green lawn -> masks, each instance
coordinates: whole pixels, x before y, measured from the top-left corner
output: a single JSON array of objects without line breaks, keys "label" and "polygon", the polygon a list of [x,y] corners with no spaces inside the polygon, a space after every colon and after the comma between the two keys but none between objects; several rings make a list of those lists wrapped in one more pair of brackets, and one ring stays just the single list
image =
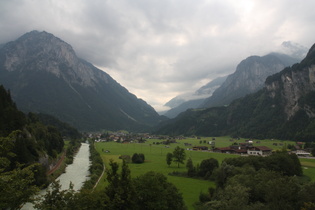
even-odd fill
[{"label": "green lawn", "polygon": [[315,179],[315,159],[300,158],[301,165],[303,166],[303,174],[309,177],[310,177],[310,178],[314,183]]},{"label": "green lawn", "polygon": [[[98,143],[95,144],[97,150],[100,154],[107,168],[110,159],[114,159],[114,161],[121,162],[119,158],[120,155],[129,155],[131,156],[135,153],[143,153],[145,156],[145,163],[141,164],[134,164],[130,163],[129,167],[131,171],[131,176],[136,177],[149,171],[154,171],[159,172],[167,176],[168,180],[176,185],[176,186],[183,195],[184,201],[189,209],[193,209],[193,205],[198,199],[200,192],[206,192],[209,187],[214,187],[214,183],[209,181],[167,175],[171,172],[176,171],[182,172],[186,171],[185,165],[181,165],[179,169],[173,162],[169,168],[166,163],[166,154],[173,151],[176,146],[179,146],[186,149],[187,148],[184,143],[192,144],[192,146],[210,146],[207,143],[213,138],[210,137],[206,138],[190,138],[182,140],[177,140],[178,143],[171,144],[168,148],[161,144],[157,145],[156,143],[163,140],[151,139],[146,142],[141,144],[137,143],[133,143],[123,144],[114,142]],[[221,163],[226,157],[237,157],[237,155],[226,154],[196,151],[186,150],[186,157],[191,157],[194,164],[195,165],[205,159],[210,158],[215,158]],[[254,145],[267,146],[275,150],[281,150],[285,144],[293,144],[295,142],[274,140],[261,140],[259,145],[254,140]],[[235,142],[230,141],[230,137],[216,137],[215,142],[217,147],[225,147],[230,145]],[[315,168],[304,169],[305,174],[308,176],[315,174]],[[104,177],[103,177],[98,185],[96,189],[103,189],[106,185]],[[236,143],[245,142],[245,139],[236,140]],[[109,149],[110,153],[102,152]],[[279,143],[276,147],[273,143]],[[201,140],[203,144],[199,144]],[[284,145],[280,145],[281,142]],[[204,143],[204,141],[208,142]]]}]

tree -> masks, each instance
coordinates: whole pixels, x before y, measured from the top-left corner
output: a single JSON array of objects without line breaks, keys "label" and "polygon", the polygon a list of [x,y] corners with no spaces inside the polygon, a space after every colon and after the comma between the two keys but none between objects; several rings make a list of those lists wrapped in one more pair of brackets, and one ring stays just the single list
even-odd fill
[{"label": "tree", "polygon": [[171,153],[167,153],[166,160],[168,166],[170,166],[173,160],[173,154]]},{"label": "tree", "polygon": [[221,165],[221,167],[215,169],[213,172],[215,176],[215,182],[217,186],[223,188],[226,183],[228,178],[233,175],[235,167],[226,163],[224,160]]},{"label": "tree", "polygon": [[219,189],[216,196],[218,198],[214,200],[206,203],[205,205],[206,209],[235,209],[246,209],[247,206],[249,201],[249,189],[245,187],[240,184],[237,184],[233,185],[229,185],[225,188],[223,189]]},{"label": "tree", "polygon": [[23,204],[31,201],[31,197],[39,190],[34,184],[35,180],[33,170],[33,168],[37,166],[37,164],[34,164],[24,168],[19,167],[13,170],[6,172],[0,172],[0,209],[18,209]]},{"label": "tree", "polygon": [[110,168],[106,170],[107,178],[107,179],[109,183],[105,190],[105,194],[106,198],[110,201],[105,205],[109,208],[106,209],[133,209],[134,205],[133,199],[132,199],[134,192],[133,186],[131,182],[130,170],[129,169],[127,164],[126,164],[124,160],[122,166],[121,174],[118,173],[119,165],[111,159],[109,164]]},{"label": "tree", "polygon": [[184,148],[180,148],[178,145],[174,150],[173,153],[173,162],[176,162],[178,164],[178,168],[179,168],[179,164],[184,164],[184,160],[186,159],[186,154]]},{"label": "tree", "polygon": [[132,157],[132,162],[135,163],[143,163],[145,159],[144,154],[141,153],[137,154],[139,153],[134,153]]},{"label": "tree", "polygon": [[61,190],[61,186],[58,180],[51,183],[51,188],[47,191],[45,195],[42,195],[40,199],[36,202],[35,207],[37,209],[45,209],[49,210],[60,209],[70,209],[65,207],[70,207],[70,206],[74,207],[75,202],[74,201],[74,192],[72,183],[71,182],[68,190]]},{"label": "tree", "polygon": [[200,163],[199,170],[198,175],[205,178],[209,178],[212,174],[214,169],[219,167],[219,164],[217,160],[213,158],[208,159],[204,160]]},{"label": "tree", "polygon": [[299,183],[295,177],[281,176],[283,177],[268,180],[265,184],[265,193],[264,191],[265,196],[264,199],[266,200],[268,209],[297,209],[298,198],[297,196],[300,189]]},{"label": "tree", "polygon": [[187,175],[190,177],[191,177],[195,176],[196,172],[196,170],[194,166],[193,165],[192,159],[189,157],[186,164],[187,171]]},{"label": "tree", "polygon": [[135,188],[135,195],[134,197],[136,205],[135,209],[144,210],[150,209],[151,210],[165,210],[169,209],[176,210],[181,210],[185,208],[182,196],[178,191],[178,189],[171,183],[167,181],[167,177],[160,173],[155,172],[151,171],[145,174],[138,177],[133,180],[133,184]]},{"label": "tree", "polygon": [[300,206],[307,205],[314,207],[312,208],[303,208],[306,209],[314,209],[315,207],[315,185],[314,181],[303,186],[298,195],[298,201],[300,204]]}]

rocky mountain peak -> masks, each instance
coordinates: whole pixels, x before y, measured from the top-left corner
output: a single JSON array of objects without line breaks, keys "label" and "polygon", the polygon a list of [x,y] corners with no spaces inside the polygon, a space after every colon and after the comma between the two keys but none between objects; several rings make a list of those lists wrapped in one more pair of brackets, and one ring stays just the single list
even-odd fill
[{"label": "rocky mountain peak", "polygon": [[[62,78],[70,83],[78,83],[85,86],[94,86],[97,79],[95,72],[91,71],[90,66],[77,57],[72,47],[68,44],[52,34],[45,32],[32,31],[25,34],[15,41],[9,43],[4,46],[4,51],[6,55],[6,59],[4,61],[4,66],[7,71],[45,71],[53,74],[59,78]],[[101,78],[106,81],[108,79],[102,75]]]},{"label": "rocky mountain peak", "polygon": [[115,81],[111,76],[84,60],[77,57],[72,47],[65,42],[51,34],[46,32],[31,31],[25,34],[16,40],[8,43],[0,48],[0,83],[7,89],[11,90],[12,96],[17,105],[22,111],[49,114],[68,123],[81,130],[90,130],[92,131],[104,129],[113,130],[143,130],[148,129],[162,120],[152,107],[142,100],[137,97]]}]

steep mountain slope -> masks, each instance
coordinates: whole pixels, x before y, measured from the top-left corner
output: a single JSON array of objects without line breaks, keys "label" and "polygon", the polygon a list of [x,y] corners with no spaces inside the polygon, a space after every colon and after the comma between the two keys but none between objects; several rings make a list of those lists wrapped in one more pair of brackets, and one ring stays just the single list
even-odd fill
[{"label": "steep mountain slope", "polygon": [[189,110],[181,114],[176,118],[160,125],[158,133],[177,135],[179,134],[212,136],[221,135],[232,135],[253,138],[275,138],[282,139],[303,140],[307,141],[315,139],[315,45],[313,45],[306,57],[301,63],[286,68],[282,71],[266,79],[265,88],[253,94],[250,94],[243,98],[234,101],[227,107],[216,107],[200,110]]},{"label": "steep mountain slope", "polygon": [[175,118],[178,114],[191,108],[196,108],[200,106],[204,101],[207,98],[211,96],[216,89],[220,87],[222,83],[226,80],[227,76],[221,77],[215,79],[203,86],[197,90],[192,94],[187,95],[181,95],[176,97],[172,99],[164,105],[172,108],[166,112],[166,113],[162,114],[170,118]]},{"label": "steep mountain slope", "polygon": [[20,111],[17,109],[15,104],[12,100],[11,97],[10,92],[7,92],[4,87],[0,84],[0,137],[4,137],[9,135],[12,131],[17,130],[22,130],[24,125],[26,124],[26,118],[24,114]]},{"label": "steep mountain slope", "polygon": [[142,130],[159,122],[160,117],[151,106],[131,93],[115,81],[106,73],[98,69],[91,64],[77,57],[71,46],[51,34],[44,32],[33,31],[24,35],[15,41],[8,43],[0,49],[0,83],[10,90],[13,98],[20,109],[25,112],[39,112],[49,114],[76,127],[81,130],[117,129],[136,130]]},{"label": "steep mountain slope", "polygon": [[227,77],[224,83],[217,89],[214,92],[210,97],[206,99],[200,107],[204,108],[209,107],[227,105],[233,100],[244,96],[248,94],[253,93],[263,88],[264,83],[267,77],[280,71],[286,67],[298,62],[299,60],[283,54],[273,53],[267,55],[262,57],[258,56],[251,56],[242,61],[237,67],[235,72]]},{"label": "steep mountain slope", "polygon": [[[7,156],[11,163],[3,168],[1,169],[12,169],[16,163],[31,164],[39,161],[40,158],[47,158],[47,154],[51,157],[55,157],[56,154],[62,151],[64,144],[62,137],[57,129],[51,126],[46,126],[39,122],[37,119],[26,116],[22,112],[18,110],[15,104],[12,100],[9,92],[6,91],[4,87],[0,84],[0,151],[2,156]],[[14,154],[10,154],[11,151]]]}]

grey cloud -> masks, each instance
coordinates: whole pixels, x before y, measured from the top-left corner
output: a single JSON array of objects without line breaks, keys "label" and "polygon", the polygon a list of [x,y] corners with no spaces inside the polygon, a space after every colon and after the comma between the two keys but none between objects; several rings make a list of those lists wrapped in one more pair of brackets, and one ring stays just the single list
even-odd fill
[{"label": "grey cloud", "polygon": [[247,0],[234,1],[230,0],[149,0],[121,0],[117,1],[101,0],[63,0],[35,0],[31,1],[23,0],[0,1],[0,43],[8,42],[31,30],[45,30],[59,37],[73,46],[79,56],[102,68],[115,79],[129,90],[152,105],[157,107],[175,96],[198,88],[213,79],[233,72],[240,61],[251,55],[262,55],[274,50],[284,41],[290,40],[301,44],[309,48],[314,43],[315,21],[315,2],[311,0],[306,0],[300,3],[292,0],[267,1],[259,0],[255,1]]}]

